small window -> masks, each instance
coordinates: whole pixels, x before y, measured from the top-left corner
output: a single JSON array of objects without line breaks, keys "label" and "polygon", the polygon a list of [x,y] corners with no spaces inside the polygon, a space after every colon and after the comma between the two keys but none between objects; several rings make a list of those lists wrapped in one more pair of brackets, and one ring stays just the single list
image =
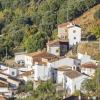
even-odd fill
[{"label": "small window", "polygon": [[76,37],[73,38],[76,39]]},{"label": "small window", "polygon": [[57,49],[56,51],[58,54],[59,50],[59,49]]},{"label": "small window", "polygon": [[76,30],[73,30],[73,33],[76,33]]},{"label": "small window", "polygon": [[13,75],[16,73],[12,72],[12,76]]}]

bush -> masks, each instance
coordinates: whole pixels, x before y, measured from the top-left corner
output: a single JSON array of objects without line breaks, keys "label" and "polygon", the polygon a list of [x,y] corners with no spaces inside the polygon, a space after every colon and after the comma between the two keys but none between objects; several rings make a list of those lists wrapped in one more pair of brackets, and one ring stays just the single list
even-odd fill
[{"label": "bush", "polygon": [[95,20],[96,19],[100,19],[100,9],[96,11],[94,15]]}]

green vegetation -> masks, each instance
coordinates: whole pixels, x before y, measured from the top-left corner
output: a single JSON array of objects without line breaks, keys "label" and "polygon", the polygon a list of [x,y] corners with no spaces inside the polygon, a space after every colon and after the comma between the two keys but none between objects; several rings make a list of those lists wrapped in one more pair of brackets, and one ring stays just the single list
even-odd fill
[{"label": "green vegetation", "polygon": [[100,97],[100,68],[97,68],[97,70],[94,77],[91,78],[84,81],[82,85],[82,90],[86,92],[86,95],[92,96],[96,96]]},{"label": "green vegetation", "polygon": [[[44,82],[39,85],[35,90],[33,90],[32,96],[26,98],[26,99],[24,97],[24,100],[33,100],[33,99],[36,100],[61,100],[62,98],[62,93],[60,93],[60,94],[56,92],[56,88],[54,84],[50,81],[46,81],[48,82]],[[21,100],[23,100],[22,98]]]},{"label": "green vegetation", "polygon": [[96,25],[98,26],[93,26],[91,30],[92,33],[96,35],[97,38],[100,38],[100,26]]},{"label": "green vegetation", "polygon": [[24,92],[28,93],[26,92],[30,92],[33,91],[33,82],[30,81],[25,84],[21,84],[19,88],[18,89],[18,93]]},{"label": "green vegetation", "polygon": [[[12,54],[13,54],[15,48],[19,48],[20,46],[22,47],[29,52],[35,51],[39,49],[43,49],[48,39],[53,39],[57,38],[56,33],[57,35],[57,27],[56,29],[57,24],[59,24],[68,21],[66,20],[71,20],[76,18],[78,17],[90,8],[99,3],[100,1],[98,0],[57,0],[0,0],[0,59],[6,55],[6,47],[7,49],[8,55],[13,56]],[[4,36],[1,36],[2,35]]]},{"label": "green vegetation", "polygon": [[96,19],[100,19],[100,9],[99,9],[95,12],[94,17]]}]

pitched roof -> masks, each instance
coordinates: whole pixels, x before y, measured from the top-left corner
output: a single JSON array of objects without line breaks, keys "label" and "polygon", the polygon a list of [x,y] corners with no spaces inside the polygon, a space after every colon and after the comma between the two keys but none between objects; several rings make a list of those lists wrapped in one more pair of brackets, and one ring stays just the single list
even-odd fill
[{"label": "pitched roof", "polygon": [[42,61],[43,63],[42,58],[46,59],[50,62],[52,62],[59,59],[59,57],[52,54],[48,53],[44,51],[45,52],[42,52],[38,54],[33,56],[33,62],[38,62],[42,63]]},{"label": "pitched roof", "polygon": [[81,76],[82,74],[80,72],[73,70],[69,69],[65,71],[64,74],[65,75],[70,78],[73,79]]},{"label": "pitched roof", "polygon": [[96,64],[95,64],[92,62],[88,62],[81,65],[82,68],[89,68],[96,69],[97,68]]},{"label": "pitched roof", "polygon": [[58,67],[57,70],[60,71],[68,71],[66,70],[70,69],[72,68],[69,66],[60,66],[62,67]]},{"label": "pitched roof", "polygon": [[71,22],[68,22],[60,24],[57,26],[60,28],[66,27],[67,28],[74,27],[72,26],[80,27],[80,26],[75,24]]},{"label": "pitched roof", "polygon": [[42,51],[38,51],[36,52],[25,54],[28,56],[34,57],[36,55],[40,54],[41,52]]},{"label": "pitched roof", "polygon": [[22,82],[20,80],[14,77],[9,76],[8,79],[10,79],[17,82]]},{"label": "pitched roof", "polygon": [[15,68],[18,67],[22,67],[24,65],[17,64],[14,59],[9,59],[11,60],[7,60],[5,61],[6,65],[9,65],[7,66]]},{"label": "pitched roof", "polygon": [[68,23],[61,23],[63,24],[59,24],[58,27],[67,27]]},{"label": "pitched roof", "polygon": [[47,45],[52,46],[59,46],[62,42],[63,44],[68,42],[68,40],[64,40],[56,39],[58,40],[48,41]]},{"label": "pitched roof", "polygon": [[31,71],[27,71],[19,75],[20,76],[29,76],[33,74],[33,70],[29,70]]},{"label": "pitched roof", "polygon": [[1,82],[0,83],[0,87],[7,87],[9,85],[7,83]]}]

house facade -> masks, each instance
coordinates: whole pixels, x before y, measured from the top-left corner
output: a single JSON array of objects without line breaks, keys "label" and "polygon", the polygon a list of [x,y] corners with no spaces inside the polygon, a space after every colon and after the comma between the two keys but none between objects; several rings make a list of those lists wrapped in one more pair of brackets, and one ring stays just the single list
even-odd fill
[{"label": "house facade", "polygon": [[15,61],[16,63],[20,63],[24,64],[25,60],[25,56],[26,52],[21,52],[19,53],[15,53]]},{"label": "house facade", "polygon": [[71,46],[76,45],[81,42],[81,28],[78,26],[74,25],[70,27],[68,27],[68,35],[69,45]]},{"label": "house facade", "polygon": [[69,46],[72,47],[72,46],[77,44],[81,42],[81,37],[82,31],[80,27],[79,26],[72,23],[65,23],[58,25],[58,36],[60,39],[64,39],[69,41]]},{"label": "house facade", "polygon": [[63,24],[58,25],[58,37],[65,40],[65,38],[66,40],[68,36],[67,31],[67,23],[63,23]]},{"label": "house facade", "polygon": [[71,95],[72,94],[77,90],[80,90],[81,89],[81,85],[84,80],[88,78],[86,75],[84,75],[77,71],[72,69],[71,67],[67,66],[59,68],[57,70],[57,84],[62,84],[62,87],[65,91],[66,89],[67,94]]},{"label": "house facade", "polygon": [[[77,71],[69,70],[71,71],[66,71],[64,74],[64,87],[69,95],[70,95],[74,93],[75,93],[76,90],[81,90],[81,88],[82,82],[88,78],[88,76],[84,75],[83,75]],[[71,72],[71,73],[70,74],[70,72]]]},{"label": "house facade", "polygon": [[82,73],[86,74],[90,76],[94,76],[95,72],[97,67],[95,63],[91,62],[88,62],[81,65],[81,73]]},{"label": "house facade", "polygon": [[48,41],[47,46],[47,52],[53,54],[57,56],[63,56],[67,53],[69,49],[69,45],[68,41],[60,40],[56,40],[52,41]]}]

